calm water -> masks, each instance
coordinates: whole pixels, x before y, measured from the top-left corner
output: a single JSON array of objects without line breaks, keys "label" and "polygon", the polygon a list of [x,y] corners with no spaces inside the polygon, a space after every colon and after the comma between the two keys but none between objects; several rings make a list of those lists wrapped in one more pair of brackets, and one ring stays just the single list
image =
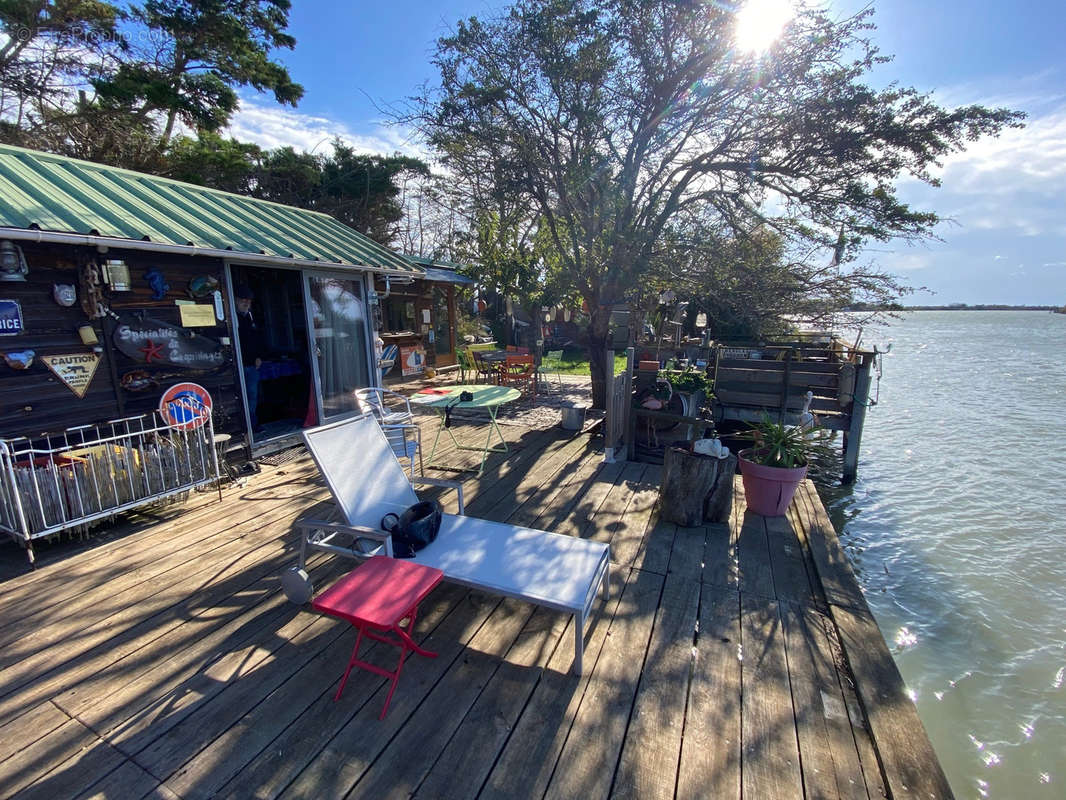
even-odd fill
[{"label": "calm water", "polygon": [[1066,402],[1066,315],[1032,312],[915,312],[863,337],[866,344],[894,345],[885,359],[879,405],[867,415],[858,480],[853,490],[831,501],[831,514],[958,798],[1066,798]]}]

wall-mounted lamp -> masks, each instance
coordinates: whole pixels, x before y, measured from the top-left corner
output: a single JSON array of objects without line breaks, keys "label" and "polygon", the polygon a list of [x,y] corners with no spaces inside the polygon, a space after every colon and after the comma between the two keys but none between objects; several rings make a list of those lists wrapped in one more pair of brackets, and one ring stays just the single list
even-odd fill
[{"label": "wall-mounted lamp", "polygon": [[121,259],[109,259],[104,262],[102,270],[102,277],[105,282],[110,284],[112,291],[131,291],[131,285],[130,273],[128,265]]},{"label": "wall-mounted lamp", "polygon": [[0,241],[0,281],[25,281],[28,270],[27,262],[21,249],[8,240]]}]

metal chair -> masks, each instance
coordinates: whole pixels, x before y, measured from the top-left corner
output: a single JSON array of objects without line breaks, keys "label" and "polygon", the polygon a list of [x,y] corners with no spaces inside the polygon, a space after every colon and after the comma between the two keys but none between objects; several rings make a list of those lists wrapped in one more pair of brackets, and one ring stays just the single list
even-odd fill
[{"label": "metal chair", "polygon": [[459,384],[465,384],[467,380],[467,372],[476,373],[476,367],[470,353],[464,348],[457,348],[456,354],[460,369],[459,372]]},{"label": "metal chair", "polygon": [[399,393],[376,387],[356,390],[354,394],[360,412],[374,415],[396,457],[400,461],[407,460],[409,474],[413,477],[415,473],[415,458],[417,454],[420,475],[424,473],[421,445],[421,429],[414,420],[414,416],[407,397]]},{"label": "metal chair", "polygon": [[545,387],[550,387],[548,380],[548,376],[554,367],[558,386],[561,390],[563,384],[561,368],[562,360],[564,354],[564,350],[552,350],[546,352],[542,357],[540,366],[538,367],[537,374],[538,381],[541,381]]},{"label": "metal chair", "polygon": [[500,374],[501,384],[517,387],[524,395],[528,391],[534,404],[536,400],[536,371],[533,355],[507,355],[504,368]]},{"label": "metal chair", "polygon": [[500,370],[498,369],[497,365],[484,361],[480,351],[472,351],[471,353],[475,366],[475,383],[480,383],[483,377],[487,383],[494,384],[499,383]]}]

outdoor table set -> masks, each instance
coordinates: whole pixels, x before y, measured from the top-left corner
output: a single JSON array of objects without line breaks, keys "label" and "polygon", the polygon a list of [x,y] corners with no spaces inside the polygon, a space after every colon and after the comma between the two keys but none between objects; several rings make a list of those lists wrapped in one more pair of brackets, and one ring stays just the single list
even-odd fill
[{"label": "outdoor table set", "polygon": [[[520,390],[504,386],[482,385],[458,385],[446,387],[423,389],[410,397],[411,404],[433,409],[439,415],[439,424],[427,462],[427,466],[434,466],[434,457],[442,430],[446,431],[457,449],[483,453],[478,475],[483,473],[486,459],[490,452],[508,452],[507,443],[499,429],[496,419],[499,407],[505,403],[511,402],[521,397]],[[487,411],[490,423],[483,447],[460,444],[451,430],[449,413],[453,409],[466,409],[482,408]],[[494,432],[499,441],[499,446],[492,443]]]}]

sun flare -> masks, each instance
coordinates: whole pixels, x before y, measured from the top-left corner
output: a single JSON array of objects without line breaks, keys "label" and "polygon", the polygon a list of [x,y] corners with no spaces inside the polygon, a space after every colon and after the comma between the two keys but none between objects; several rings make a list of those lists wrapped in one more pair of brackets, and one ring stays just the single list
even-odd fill
[{"label": "sun flare", "polygon": [[736,15],[736,44],[739,49],[753,53],[761,53],[767,50],[780,35],[786,25],[794,15],[794,10],[789,0],[748,0]]}]

